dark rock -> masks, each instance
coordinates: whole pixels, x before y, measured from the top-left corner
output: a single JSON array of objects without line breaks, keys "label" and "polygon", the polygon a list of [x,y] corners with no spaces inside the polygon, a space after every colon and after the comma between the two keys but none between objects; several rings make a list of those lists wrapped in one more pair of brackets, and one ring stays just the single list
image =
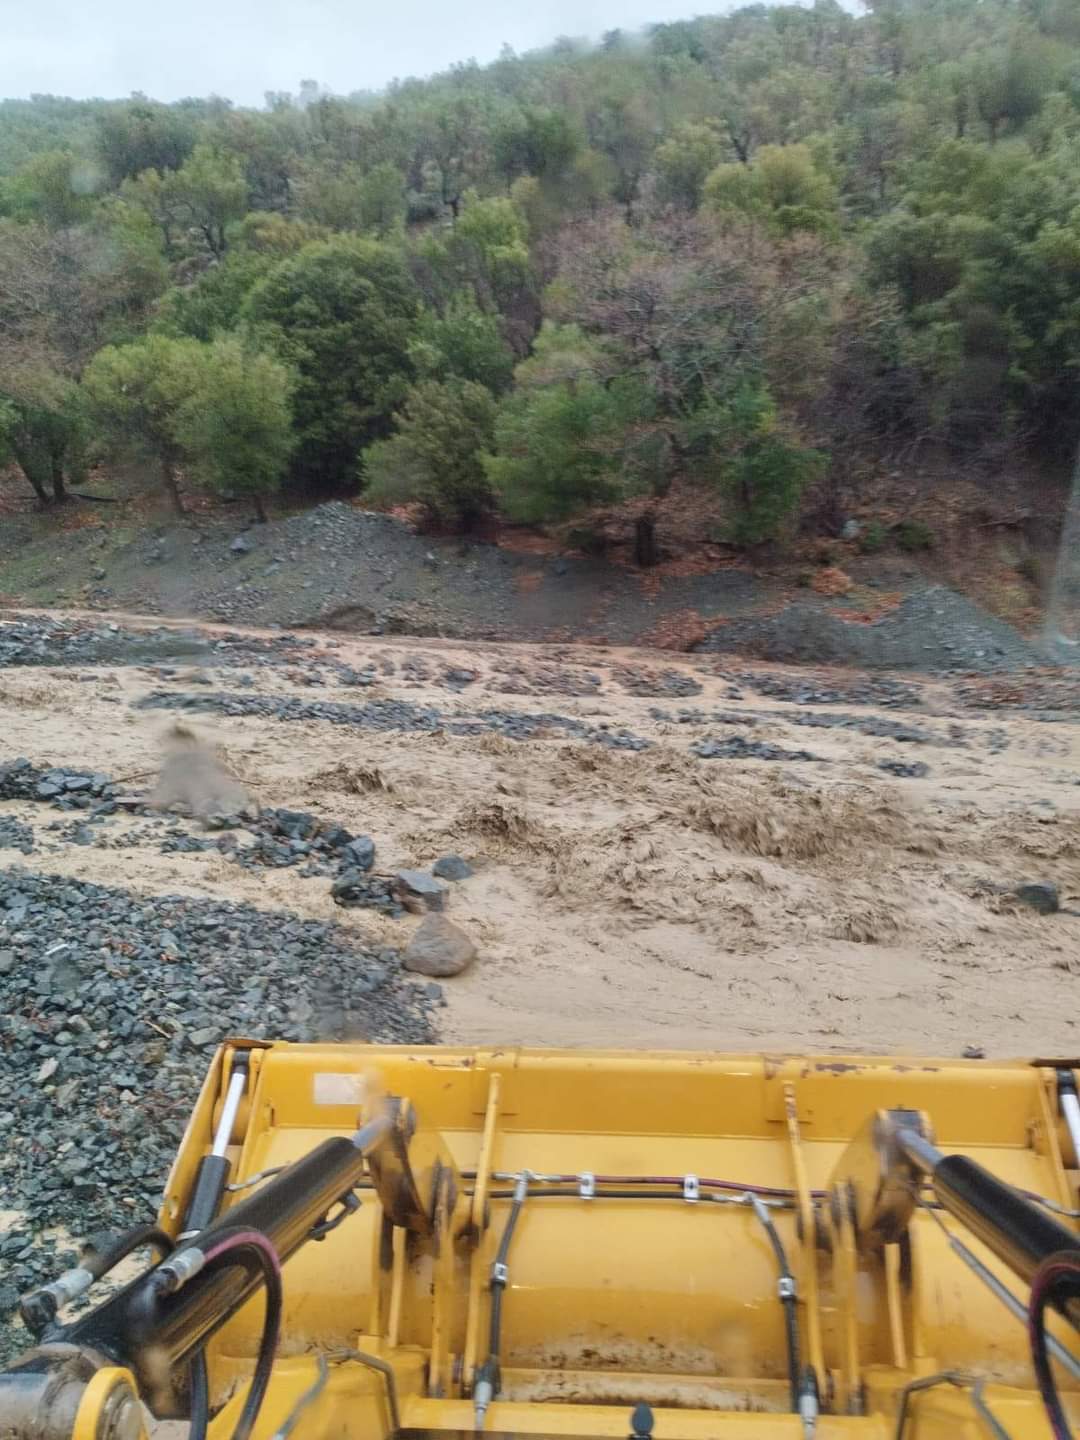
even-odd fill
[{"label": "dark rock", "polygon": [[430,976],[444,978],[459,974],[467,968],[477,956],[476,947],[464,931],[442,914],[427,914],[403,953],[402,963],[406,970]]},{"label": "dark rock", "polygon": [[893,775],[903,778],[924,778],[930,774],[930,766],[922,762],[904,762],[897,760],[883,760],[878,762],[878,768]]},{"label": "dark rock", "polygon": [[734,735],[724,741],[707,737],[693,743],[690,748],[692,753],[703,759],[757,759],[769,761],[813,761],[823,759],[805,750],[788,750],[767,742],[748,740],[743,735]]},{"label": "dark rock", "polygon": [[436,860],[432,867],[432,873],[437,877],[445,880],[458,881],[468,878],[474,874],[473,868],[461,857],[455,854],[449,854]]},{"label": "dark rock", "polygon": [[1014,893],[1017,900],[1044,915],[1056,913],[1060,908],[1059,890],[1054,884],[1047,882],[1024,883],[1017,887]]},{"label": "dark rock", "polygon": [[395,889],[408,908],[411,903],[431,911],[440,911],[445,908],[448,897],[448,886],[429,872],[417,870],[402,870],[397,872],[394,878]]},{"label": "dark rock", "polygon": [[264,813],[262,818],[269,819],[277,833],[291,839],[307,839],[314,835],[317,825],[315,816],[306,812],[297,812],[284,809]]},{"label": "dark rock", "polygon": [[348,841],[341,848],[342,859],[344,864],[361,871],[368,871],[373,867],[375,859],[375,847],[374,842],[369,836],[358,836]]}]

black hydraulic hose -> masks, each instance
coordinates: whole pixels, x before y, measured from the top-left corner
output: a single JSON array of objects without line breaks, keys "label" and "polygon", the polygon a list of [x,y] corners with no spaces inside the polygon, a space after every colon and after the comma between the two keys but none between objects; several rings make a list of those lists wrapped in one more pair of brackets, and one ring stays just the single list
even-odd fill
[{"label": "black hydraulic hose", "polygon": [[[497,1359],[501,1349],[501,1321],[502,1299],[505,1282],[493,1280],[489,1336],[489,1353]],[[509,1216],[501,1238],[496,1257],[496,1266],[505,1268],[513,1236],[524,1202],[524,1195],[515,1192]],[[497,1271],[493,1273],[497,1275],[502,1271]]]},{"label": "black hydraulic hose", "polygon": [[199,1351],[192,1358],[189,1369],[190,1396],[189,1407],[189,1425],[188,1440],[205,1440],[209,1422],[209,1387],[208,1372],[205,1351]]},{"label": "black hydraulic hose", "polygon": [[[802,1370],[800,1356],[801,1352],[797,1310],[797,1286],[781,1239],[767,1208],[756,1193],[747,1192],[756,1214],[763,1225],[776,1259],[779,1273],[779,1290],[784,1312],[786,1348],[792,1411],[801,1413],[803,1393],[808,1389],[808,1381]],[[488,1362],[481,1368],[480,1379],[497,1377],[499,1355],[501,1351],[501,1303],[503,1286],[493,1281]],[[671,1199],[685,1200],[682,1195],[660,1194],[643,1189],[601,1189],[586,1203],[595,1203],[601,1199],[653,1201]],[[521,1207],[516,1192],[499,1189],[487,1192],[490,1199],[515,1198],[500,1245],[496,1263],[504,1265]],[[535,1198],[582,1198],[580,1188],[546,1186],[532,1193]],[[816,1390],[816,1376],[812,1385]]]},{"label": "black hydraulic hose", "polygon": [[790,1391],[792,1412],[799,1413],[803,1378],[800,1363],[800,1342],[797,1311],[797,1287],[782,1240],[768,1211],[757,1196],[751,1193],[750,1202],[755,1214],[765,1231],[775,1256],[779,1273],[778,1282],[778,1293],[783,1305]]},{"label": "black hydraulic hose", "polygon": [[263,1266],[266,1294],[266,1302],[264,1326],[254,1373],[245,1404],[231,1440],[248,1440],[259,1414],[268,1387],[275,1358],[283,1308],[283,1301],[280,1271],[267,1263],[265,1255],[253,1248],[251,1253],[259,1253]]},{"label": "black hydraulic hose", "polygon": [[515,1187],[510,1211],[491,1270],[491,1300],[488,1356],[477,1372],[473,1387],[473,1395],[476,1430],[482,1429],[489,1404],[501,1389],[500,1360],[503,1292],[508,1284],[508,1270],[507,1261],[512,1240],[528,1191],[529,1173],[522,1172]]},{"label": "black hydraulic hose", "polygon": [[84,1266],[96,1279],[100,1279],[136,1250],[145,1246],[152,1246],[163,1257],[172,1253],[174,1246],[172,1238],[156,1225],[148,1223],[133,1228],[123,1234],[101,1251],[96,1251],[85,1258]]},{"label": "black hydraulic hose", "polygon": [[[248,1440],[259,1414],[269,1384],[280,1334],[283,1300],[280,1262],[273,1246],[264,1234],[239,1227],[217,1230],[205,1253],[205,1262],[200,1261],[199,1268],[185,1275],[183,1263],[188,1255],[198,1254],[193,1247],[178,1253],[175,1261],[155,1273],[159,1291],[165,1295],[182,1287],[190,1276],[200,1271],[212,1273],[218,1269],[252,1261],[261,1274],[265,1295],[265,1316],[254,1372],[240,1417],[233,1432],[232,1440]],[[201,1349],[193,1359],[193,1367],[205,1357]],[[193,1383],[199,1379],[192,1368]]]},{"label": "black hydraulic hose", "polygon": [[83,1294],[136,1250],[148,1245],[154,1247],[162,1258],[171,1253],[174,1247],[172,1239],[155,1224],[145,1223],[129,1230],[117,1238],[108,1240],[99,1248],[91,1241],[84,1249],[79,1265],[65,1272],[54,1281],[27,1294],[20,1300],[20,1313],[25,1325],[34,1335],[39,1336],[52,1324],[63,1307]]},{"label": "black hydraulic hose", "polygon": [[1040,1265],[1032,1280],[1029,1303],[1028,1322],[1032,1361],[1039,1390],[1055,1440],[1072,1440],[1072,1433],[1061,1402],[1049,1360],[1045,1312],[1049,1303],[1064,1311],[1066,1300],[1080,1298],[1080,1255],[1074,1249],[1051,1255]]}]

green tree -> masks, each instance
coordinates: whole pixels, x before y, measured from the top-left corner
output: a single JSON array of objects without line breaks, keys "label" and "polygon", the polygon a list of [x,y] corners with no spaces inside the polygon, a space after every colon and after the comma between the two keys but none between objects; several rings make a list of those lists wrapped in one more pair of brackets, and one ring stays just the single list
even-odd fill
[{"label": "green tree", "polygon": [[175,437],[195,477],[219,493],[249,497],[260,522],[266,519],[265,498],[280,486],[295,446],[291,405],[294,378],[286,366],[271,355],[247,350],[236,336],[224,336],[213,342],[202,355],[193,390],[180,404],[175,423]]},{"label": "green tree", "polygon": [[373,441],[384,436],[414,374],[408,351],[419,307],[418,296],[400,251],[370,239],[343,237],[309,245],[275,267],[248,295],[242,315],[262,344],[297,372],[293,412],[299,441],[292,471],[303,484],[342,485],[355,473],[356,454]]},{"label": "green tree", "polygon": [[86,426],[78,387],[68,378],[53,371],[23,369],[9,382],[13,388],[0,394],[0,454],[18,466],[43,506],[62,503],[68,498],[68,485],[81,479],[86,469]]},{"label": "green tree", "polygon": [[420,107],[418,117],[418,158],[432,167],[434,188],[445,211],[453,221],[457,220],[465,193],[482,179],[490,164],[490,144],[492,136],[486,100],[474,93],[464,89],[455,93],[435,96]]},{"label": "green tree", "polygon": [[716,168],[704,182],[705,205],[717,216],[734,213],[760,219],[777,234],[786,235],[800,230],[833,233],[838,226],[838,198],[834,181],[816,166],[812,151],[803,143],[783,146],[762,146],[756,153],[752,165],[726,164]]},{"label": "green tree", "polygon": [[573,118],[564,111],[526,105],[509,111],[496,123],[493,134],[493,165],[508,185],[521,176],[532,176],[542,180],[558,182],[574,162],[583,146],[583,137]]},{"label": "green tree", "polygon": [[493,508],[493,495],[481,456],[493,444],[496,403],[489,389],[470,381],[453,378],[446,381],[424,380],[412,388],[398,417],[395,435],[369,446],[362,456],[361,472],[370,500],[384,504],[420,502],[435,520],[450,521],[468,531]]},{"label": "green tree", "polygon": [[485,471],[504,511],[513,519],[529,523],[563,520],[593,505],[614,501],[636,489],[634,469],[626,464],[627,444],[635,424],[650,413],[648,399],[636,382],[604,377],[605,358],[600,347],[575,328],[547,324],[538,335],[534,355],[517,368],[518,387],[502,401],[496,421],[494,451],[484,457]]},{"label": "green tree", "polygon": [[1005,126],[1017,129],[1038,112],[1044,97],[1054,86],[1057,56],[1052,44],[1037,34],[1018,32],[1007,45],[991,48],[975,56],[970,64],[977,111],[987,127],[991,141],[996,141]]},{"label": "green tree", "polygon": [[111,184],[115,186],[148,170],[164,171],[179,169],[196,145],[197,126],[192,115],[179,107],[162,105],[139,95],[129,102],[104,108],[96,118],[96,142],[99,157]]},{"label": "green tree", "polygon": [[341,232],[358,229],[362,227],[361,198],[363,172],[358,163],[350,162],[328,164],[324,158],[312,156],[297,168],[291,179],[291,193],[298,215],[304,220],[329,230]]},{"label": "green tree", "polygon": [[154,329],[163,334],[206,341],[237,327],[247,298],[254,286],[270,272],[279,261],[278,257],[245,248],[231,249],[220,263],[211,267],[192,284],[172,287],[162,298],[154,322]]},{"label": "green tree", "polygon": [[739,386],[726,405],[718,411],[710,409],[698,416],[698,423],[707,433],[714,459],[714,472],[733,504],[732,537],[739,544],[754,545],[779,538],[796,510],[805,486],[822,472],[826,460],[820,453],[792,441],[779,430],[775,406],[764,385],[750,381]]},{"label": "green tree", "polygon": [[211,254],[218,258],[226,251],[228,226],[242,218],[247,209],[248,189],[241,164],[236,156],[207,144],[198,144],[177,172],[168,177],[166,191],[177,222],[197,231]]},{"label": "green tree", "polygon": [[82,388],[92,417],[106,443],[119,451],[133,454],[158,466],[162,481],[178,515],[185,513],[179,486],[179,471],[186,458],[180,431],[181,416],[185,407],[201,389],[206,349],[196,341],[151,335],[123,346],[107,346],[96,354],[84,374]]},{"label": "green tree", "polygon": [[104,343],[126,338],[146,325],[150,305],[165,283],[166,272],[153,236],[138,218],[102,206],[89,224],[51,231],[36,223],[0,222],[0,389],[13,390],[8,378],[24,370],[34,374],[53,372],[75,378],[92,353]]},{"label": "green tree", "polygon": [[361,177],[358,188],[358,213],[360,228],[371,232],[381,240],[398,235],[404,228],[407,206],[404,176],[398,168],[388,161],[375,166]]},{"label": "green tree", "polygon": [[657,176],[658,198],[663,202],[691,211],[696,210],[701,202],[704,183],[707,177],[725,158],[725,142],[713,127],[700,124],[684,124],[657,148],[654,159]]},{"label": "green tree", "polygon": [[33,157],[12,181],[7,191],[6,202],[9,212],[21,220],[39,221],[52,229],[66,228],[86,221],[92,212],[96,179],[92,167],[69,151],[57,150],[44,152]]},{"label": "green tree", "polygon": [[147,170],[123,183],[120,193],[125,203],[143,212],[159,228],[166,252],[175,250],[180,236],[196,232],[211,255],[220,259],[227,247],[227,228],[244,216],[247,204],[247,186],[239,159],[201,143],[177,171]]},{"label": "green tree", "polygon": [[452,377],[481,384],[493,393],[501,393],[510,387],[513,377],[513,355],[502,336],[497,318],[481,310],[470,292],[458,291],[451,295],[442,313],[427,307],[420,313],[407,351],[417,374],[442,381]]},{"label": "green tree", "polygon": [[498,197],[483,199],[471,194],[463,203],[457,225],[443,234],[430,236],[420,247],[420,254],[430,268],[434,283],[434,296],[443,297],[468,285],[481,308],[490,312],[507,311],[528,284],[530,267],[527,222],[512,200]]}]

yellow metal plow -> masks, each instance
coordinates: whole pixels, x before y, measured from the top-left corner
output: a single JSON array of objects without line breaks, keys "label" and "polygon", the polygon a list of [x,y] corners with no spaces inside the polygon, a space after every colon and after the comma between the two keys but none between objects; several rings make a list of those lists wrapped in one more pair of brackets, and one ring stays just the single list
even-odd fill
[{"label": "yellow metal plow", "polygon": [[652,1437],[656,1440],[857,1440],[1066,1435],[1080,1408],[1071,1311],[1080,1296],[1080,1246],[1075,1219],[1079,1114],[1072,1064],[527,1051],[407,1050],[234,1042],[215,1059],[168,1182],[151,1269],[73,1319],[65,1307],[107,1274],[113,1257],[100,1258],[24,1299],[23,1313],[39,1342],[0,1376],[0,1435],[39,1440],[139,1440],[152,1415],[189,1419],[191,1440],[380,1440],[391,1436]]}]

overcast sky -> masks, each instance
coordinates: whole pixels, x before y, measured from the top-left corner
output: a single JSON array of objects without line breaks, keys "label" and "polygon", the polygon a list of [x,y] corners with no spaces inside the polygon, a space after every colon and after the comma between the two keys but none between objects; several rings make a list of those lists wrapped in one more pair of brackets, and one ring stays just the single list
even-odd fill
[{"label": "overcast sky", "polygon": [[313,78],[339,93],[382,86],[394,78],[428,74],[461,59],[492,60],[504,42],[521,51],[549,43],[560,35],[597,37],[610,28],[626,28],[728,8],[725,4],[685,0],[423,0],[155,0],[0,0],[0,96],[13,97],[46,92],[77,97],[120,97],[137,90],[163,100],[215,93],[245,104],[260,104],[267,89],[296,91],[301,78]]}]

